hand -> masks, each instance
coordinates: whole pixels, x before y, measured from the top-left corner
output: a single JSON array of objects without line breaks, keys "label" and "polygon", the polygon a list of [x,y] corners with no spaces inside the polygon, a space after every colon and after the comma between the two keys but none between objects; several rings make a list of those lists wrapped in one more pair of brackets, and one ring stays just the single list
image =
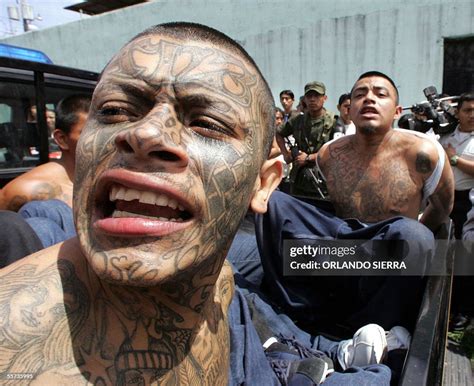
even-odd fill
[{"label": "hand", "polygon": [[308,155],[308,154],[304,152],[300,152],[296,158],[295,158],[294,162],[297,166],[301,167],[306,165],[307,162],[306,159]]},{"label": "hand", "polygon": [[449,145],[444,147],[446,153],[448,157],[449,158],[454,157],[452,156],[456,155],[456,151],[454,147],[450,144],[447,144]]}]

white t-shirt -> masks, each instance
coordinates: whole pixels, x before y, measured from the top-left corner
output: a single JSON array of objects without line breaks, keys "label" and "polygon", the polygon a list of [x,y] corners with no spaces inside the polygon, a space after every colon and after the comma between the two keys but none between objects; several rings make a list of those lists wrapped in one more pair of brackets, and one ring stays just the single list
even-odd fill
[{"label": "white t-shirt", "polygon": [[[453,132],[440,138],[440,142],[445,148],[450,144],[455,148],[456,154],[465,159],[470,161],[474,161],[474,132],[462,132],[458,130],[459,125]],[[474,188],[474,177],[462,171],[458,168],[454,166],[453,171],[455,182],[455,190],[468,190]]]},{"label": "white t-shirt", "polygon": [[351,124],[344,124],[344,134],[347,135],[351,135],[356,133],[356,128],[353,122],[349,123]]}]

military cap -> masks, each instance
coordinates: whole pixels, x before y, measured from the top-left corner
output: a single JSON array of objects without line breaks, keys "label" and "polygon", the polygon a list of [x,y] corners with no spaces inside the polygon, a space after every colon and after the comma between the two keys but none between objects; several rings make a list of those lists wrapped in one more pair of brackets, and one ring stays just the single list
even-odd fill
[{"label": "military cap", "polygon": [[318,93],[318,94],[325,95],[326,91],[326,87],[325,86],[322,82],[314,81],[306,84],[304,89],[305,93],[305,95],[310,91],[314,91]]}]

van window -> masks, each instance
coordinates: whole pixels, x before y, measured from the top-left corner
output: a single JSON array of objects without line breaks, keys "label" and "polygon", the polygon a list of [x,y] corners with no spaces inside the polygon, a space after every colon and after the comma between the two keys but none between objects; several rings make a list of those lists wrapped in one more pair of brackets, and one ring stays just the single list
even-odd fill
[{"label": "van window", "polygon": [[[52,133],[55,127],[55,118],[54,109],[60,100],[72,94],[80,94],[91,95],[95,86],[97,74],[58,66],[11,60],[3,62],[0,57],[0,189],[10,180],[43,162],[61,158],[61,151],[52,137]],[[38,111],[45,111],[44,119],[38,118]],[[18,61],[18,69],[14,66]],[[36,104],[42,102],[42,107]],[[35,74],[39,74],[35,80]]]},{"label": "van window", "polygon": [[11,114],[12,110],[10,106],[6,104],[0,103],[0,123],[10,122],[11,120]]},{"label": "van window", "polygon": [[3,80],[0,84],[0,148],[2,148],[2,157],[0,160],[0,167],[5,168],[15,168],[32,166],[37,163],[37,157],[32,156],[29,150],[32,147],[39,141],[39,134],[35,125],[28,122],[28,109],[34,102],[34,86],[32,82],[19,83],[11,80]]}]

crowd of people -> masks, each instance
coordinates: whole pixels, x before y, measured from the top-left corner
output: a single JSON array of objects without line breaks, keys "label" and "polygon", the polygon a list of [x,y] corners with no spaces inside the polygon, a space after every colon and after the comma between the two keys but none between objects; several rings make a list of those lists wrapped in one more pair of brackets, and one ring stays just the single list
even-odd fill
[{"label": "crowd of people", "polygon": [[[32,384],[93,383],[109,384],[310,385],[396,385],[409,345],[430,264],[435,254],[434,235],[451,214],[458,238],[473,235],[474,141],[474,94],[462,94],[457,105],[459,127],[439,141],[422,133],[392,128],[402,111],[396,84],[385,74],[373,70],[362,74],[338,102],[338,116],[325,108],[326,86],[318,80],[305,85],[300,111],[292,109],[296,97],[290,89],[280,92],[281,109],[275,107],[270,89],[254,60],[232,39],[209,27],[188,23],[168,23],[149,28],[128,42],[105,67],[92,98],[77,95],[66,98],[57,105],[54,137],[63,152],[63,159],[40,166],[12,181],[1,190],[0,205],[1,249],[4,253],[0,275],[0,374],[30,374]],[[359,251],[376,252],[418,270],[409,276],[363,274],[346,276],[290,275],[285,270],[289,257],[286,247],[288,241],[308,245],[324,241],[342,242],[357,240]],[[279,152],[290,168],[291,196],[278,190],[283,175]]]}]

